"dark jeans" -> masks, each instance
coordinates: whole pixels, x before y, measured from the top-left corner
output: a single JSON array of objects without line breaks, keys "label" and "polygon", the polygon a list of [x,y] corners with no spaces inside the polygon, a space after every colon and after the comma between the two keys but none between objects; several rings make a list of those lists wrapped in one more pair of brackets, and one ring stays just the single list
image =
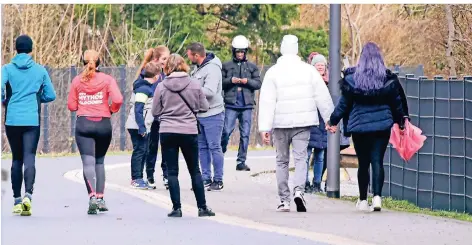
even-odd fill
[{"label": "dark jeans", "polygon": [[313,154],[313,172],[314,174],[313,183],[321,184],[322,174],[322,172],[324,156],[325,149],[321,149],[309,147],[307,149],[308,156],[306,161],[307,165],[306,182],[310,184],[309,177],[310,159]]},{"label": "dark jeans", "polygon": [[21,192],[23,180],[23,163],[24,165],[24,171],[25,193],[33,194],[33,188],[35,181],[35,159],[40,133],[40,126],[7,126],[6,124],[5,129],[7,138],[9,142],[12,154],[11,179],[12,187],[15,199],[21,197]]},{"label": "dark jeans", "polygon": [[208,181],[212,179],[211,176],[211,166],[213,162],[214,176],[213,181],[223,181],[223,176],[224,156],[222,150],[221,144],[221,140],[224,123],[224,114],[223,112],[216,115],[207,117],[199,117],[200,127],[201,132],[198,136],[198,142],[200,162],[202,171],[203,179]]},{"label": "dark jeans", "polygon": [[[153,181],[154,179],[155,167],[158,153],[159,135],[160,122],[156,120],[152,123],[150,134],[149,132],[149,145],[148,152],[146,160],[146,175],[148,180],[152,179]],[[166,178],[168,177],[167,169],[167,165],[166,165],[164,160],[162,158],[161,163],[161,168],[163,173],[163,177]]]},{"label": "dark jeans", "polygon": [[358,183],[360,196],[360,200],[367,200],[367,195],[369,180],[369,168],[372,163],[373,187],[374,196],[381,196],[384,180],[384,169],[383,162],[384,156],[389,140],[391,130],[381,131],[377,132],[353,134],[352,136],[359,164],[358,169]]},{"label": "dark jeans", "polygon": [[236,109],[226,108],[225,113],[224,128],[223,130],[221,144],[223,153],[226,152],[230,137],[235,127],[236,123],[237,118],[239,122],[240,140],[238,150],[237,163],[245,163],[247,156],[248,147],[251,128],[252,116],[252,109]]},{"label": "dark jeans", "polygon": [[131,158],[131,176],[132,180],[143,179],[143,172],[147,154],[148,148],[149,138],[148,140],[149,134],[146,134],[144,137],[139,134],[137,129],[128,129],[131,139],[133,147],[133,150]]},{"label": "dark jeans", "polygon": [[198,160],[199,162],[198,153],[198,140],[197,135],[180,134],[172,133],[160,133],[161,143],[161,148],[163,159],[167,164],[168,170],[168,176],[169,192],[173,205],[173,209],[181,208],[180,195],[180,188],[178,179],[179,167],[179,149],[181,149],[191,178],[192,187],[197,203],[198,208],[206,208],[205,192],[201,173],[199,167]]}]

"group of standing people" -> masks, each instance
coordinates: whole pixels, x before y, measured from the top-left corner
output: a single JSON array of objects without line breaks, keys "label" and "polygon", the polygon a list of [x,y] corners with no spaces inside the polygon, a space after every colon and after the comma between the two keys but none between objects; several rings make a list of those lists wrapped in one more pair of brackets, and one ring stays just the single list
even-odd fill
[{"label": "group of standing people", "polygon": [[[386,149],[392,125],[398,123],[401,129],[408,114],[405,95],[397,77],[385,67],[380,51],[374,43],[365,44],[357,67],[347,68],[340,82],[343,95],[335,108],[328,89],[327,59],[319,53],[312,53],[305,63],[298,55],[298,37],[291,35],[284,36],[280,48],[281,56],[267,72],[262,83],[258,67],[247,60],[249,42],[246,37],[239,35],[232,40],[232,60],[224,63],[200,43],[191,43],[187,48],[187,57],[194,66],[192,72],[183,57],[171,53],[167,47],[161,46],[148,50],[136,75],[130,100],[131,109],[126,124],[133,146],[131,161],[131,184],[133,188],[156,189],[156,182],[154,177],[159,141],[161,145],[163,184],[168,188],[173,205],[168,217],[182,217],[179,180],[179,150],[183,154],[191,179],[200,217],[216,215],[206,204],[205,191],[218,191],[223,189],[224,155],[237,118],[239,122],[240,138],[236,171],[251,171],[246,162],[256,91],[260,89],[259,112],[259,131],[264,142],[269,143],[272,136],[276,149],[276,174],[279,198],[278,211],[290,211],[291,191],[288,184],[290,152],[291,147],[295,163],[295,173],[293,183],[293,196],[297,211],[307,212],[304,192],[321,191],[321,177],[326,167],[327,133],[336,131],[341,123],[341,149],[349,146],[349,137],[352,136],[359,161],[358,175],[360,196],[357,206],[359,210],[367,210],[367,187],[369,183],[369,167],[372,163],[374,195],[373,210],[380,210],[383,179],[383,155]],[[2,67],[2,103],[6,111],[5,122],[6,134],[12,150],[12,186],[14,193],[14,214],[31,215],[31,204],[35,174],[35,156],[39,138],[41,103],[47,103],[55,100],[56,95],[47,71],[31,58],[33,43],[30,37],[23,35],[16,39],[17,54],[10,63]],[[75,138],[82,159],[84,180],[89,197],[88,215],[109,210],[104,200],[105,178],[104,160],[112,137],[111,115],[119,111],[123,103],[123,97],[114,78],[99,71],[100,60],[98,51],[86,50],[81,58],[85,69],[72,80],[68,97],[68,109],[77,115]],[[308,178],[311,154],[314,162],[314,178],[311,184]],[[23,178],[25,182],[25,196],[20,197]]]}]

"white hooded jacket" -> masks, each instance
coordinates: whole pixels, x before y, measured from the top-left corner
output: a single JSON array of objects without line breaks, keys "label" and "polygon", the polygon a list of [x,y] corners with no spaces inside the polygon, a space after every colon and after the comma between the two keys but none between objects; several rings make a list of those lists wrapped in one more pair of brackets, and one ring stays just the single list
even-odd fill
[{"label": "white hooded jacket", "polygon": [[297,55],[298,51],[298,37],[291,35],[285,35],[282,41],[281,48],[282,55],[277,61],[277,63],[268,70],[265,75],[260,92],[259,105],[259,113],[258,124],[260,132],[268,132],[275,128],[290,128],[305,127],[319,125],[318,116],[318,110],[326,123],[334,109],[333,102],[328,89],[318,71],[312,66],[306,63]]}]

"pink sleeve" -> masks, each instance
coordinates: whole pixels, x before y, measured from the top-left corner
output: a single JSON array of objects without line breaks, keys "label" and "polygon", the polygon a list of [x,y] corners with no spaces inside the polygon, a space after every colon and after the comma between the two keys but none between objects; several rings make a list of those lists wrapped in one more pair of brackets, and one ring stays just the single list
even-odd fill
[{"label": "pink sleeve", "polygon": [[111,99],[112,103],[110,107],[110,111],[113,113],[115,113],[119,111],[121,106],[123,102],[123,97],[117,84],[116,80],[111,77],[110,78],[109,91],[109,95]]},{"label": "pink sleeve", "polygon": [[70,111],[77,111],[78,109],[78,93],[76,83],[76,79],[73,79],[73,80],[70,87],[67,104]]}]

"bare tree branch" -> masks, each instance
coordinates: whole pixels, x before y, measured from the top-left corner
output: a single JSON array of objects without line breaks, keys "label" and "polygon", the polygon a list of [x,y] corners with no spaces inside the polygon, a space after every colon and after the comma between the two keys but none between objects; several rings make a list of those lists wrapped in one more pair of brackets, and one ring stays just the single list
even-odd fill
[{"label": "bare tree branch", "polygon": [[101,44],[99,49],[98,50],[99,54],[100,53],[102,49],[105,45],[108,40],[108,34],[110,26],[111,20],[112,14],[111,16],[112,10],[112,6],[110,3],[109,8],[109,10],[107,23],[102,40],[102,44]]}]

